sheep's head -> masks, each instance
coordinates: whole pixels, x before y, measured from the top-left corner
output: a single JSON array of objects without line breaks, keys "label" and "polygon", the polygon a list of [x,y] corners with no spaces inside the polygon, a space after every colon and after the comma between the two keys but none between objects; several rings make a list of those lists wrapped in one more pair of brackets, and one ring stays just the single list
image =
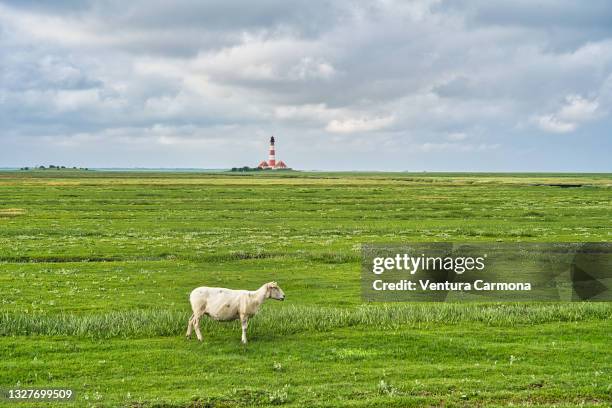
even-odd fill
[{"label": "sheep's head", "polygon": [[280,288],[276,282],[271,282],[267,284],[267,297],[274,299],[283,301],[285,299],[285,295],[281,288]]}]

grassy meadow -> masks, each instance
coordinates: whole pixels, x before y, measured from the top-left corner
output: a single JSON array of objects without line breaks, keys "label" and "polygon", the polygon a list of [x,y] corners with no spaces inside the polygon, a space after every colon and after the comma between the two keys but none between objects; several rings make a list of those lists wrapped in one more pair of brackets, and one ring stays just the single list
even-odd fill
[{"label": "grassy meadow", "polygon": [[[500,174],[316,173],[283,172],[243,173],[52,171],[0,171],[0,388],[70,387],[78,394],[74,403],[43,403],[47,406],[140,407],[330,406],[374,407],[435,406],[609,406],[612,402],[612,303],[410,304],[364,304],[360,297],[360,247],[362,243],[428,241],[482,241],[593,242],[610,241],[612,230],[612,174]],[[202,321],[203,343],[183,338],[190,311],[187,294],[199,285],[254,289],[276,279],[287,295],[286,302],[268,301],[249,325],[249,346],[241,346],[239,324]],[[44,405],[23,403],[19,407]]]}]

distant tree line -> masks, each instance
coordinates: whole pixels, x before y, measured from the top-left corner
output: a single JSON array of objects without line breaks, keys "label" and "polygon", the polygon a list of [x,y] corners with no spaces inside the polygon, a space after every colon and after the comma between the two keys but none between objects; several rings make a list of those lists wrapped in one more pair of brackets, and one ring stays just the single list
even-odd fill
[{"label": "distant tree line", "polygon": [[246,166],[242,167],[234,167],[230,170],[233,172],[246,172],[261,171],[264,169],[257,167],[253,168]]},{"label": "distant tree line", "polygon": [[29,167],[22,167],[19,169],[24,171],[31,170],[90,170],[87,168],[78,167],[74,166],[70,168],[65,166],[53,165],[48,165],[46,168],[43,164],[39,166]]}]

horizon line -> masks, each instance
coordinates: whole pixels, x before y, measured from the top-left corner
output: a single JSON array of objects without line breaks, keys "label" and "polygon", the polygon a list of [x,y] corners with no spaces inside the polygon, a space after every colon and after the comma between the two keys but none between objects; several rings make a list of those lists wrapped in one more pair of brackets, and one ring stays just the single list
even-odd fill
[{"label": "horizon line", "polygon": [[[532,170],[383,170],[361,169],[340,170],[322,169],[292,169],[290,170],[260,170],[263,172],[278,172],[282,174],[284,172],[331,172],[338,173],[361,172],[388,173],[457,173],[474,174],[483,173],[506,174],[512,173],[517,174],[612,174],[612,171],[584,171],[580,170],[576,171],[560,170],[542,170],[538,171]],[[47,167],[43,170],[35,166],[31,167],[27,166],[21,167],[0,167],[0,171],[30,171],[34,170],[49,171],[149,171],[153,171],[157,170],[164,171],[206,171],[210,172],[221,171],[231,171],[232,167],[222,168],[186,167],[77,167],[76,169],[66,166],[66,168],[54,169]],[[20,170],[24,167],[29,167],[29,170]]]}]

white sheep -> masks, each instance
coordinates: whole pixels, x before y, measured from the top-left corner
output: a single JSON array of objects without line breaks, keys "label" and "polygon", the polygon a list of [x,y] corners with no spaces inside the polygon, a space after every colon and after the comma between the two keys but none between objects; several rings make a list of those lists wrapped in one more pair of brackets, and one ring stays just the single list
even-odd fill
[{"label": "white sheep", "polygon": [[199,326],[199,322],[202,315],[207,315],[215,320],[226,321],[240,319],[242,328],[242,343],[247,344],[246,332],[248,324],[248,319],[256,314],[264,300],[270,298],[283,301],[285,297],[284,293],[275,281],[263,285],[257,290],[253,291],[241,290],[235,290],[223,288],[211,287],[199,287],[193,290],[190,295],[190,301],[193,313],[189,320],[186,334],[187,338],[191,337],[192,328],[195,329],[196,335],[199,341],[203,341]]}]

